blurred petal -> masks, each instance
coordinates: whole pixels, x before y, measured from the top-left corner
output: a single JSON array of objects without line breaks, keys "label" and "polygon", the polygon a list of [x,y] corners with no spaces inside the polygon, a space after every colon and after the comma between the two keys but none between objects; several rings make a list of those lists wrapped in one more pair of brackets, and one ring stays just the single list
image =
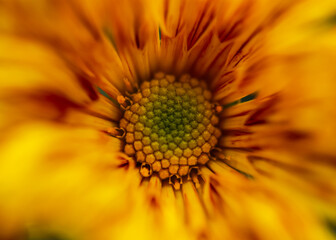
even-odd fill
[{"label": "blurred petal", "polygon": [[[334,93],[336,74],[334,63],[336,58],[335,1],[327,0],[318,2],[314,0],[284,1],[248,0],[200,0],[166,1],[138,0],[116,1],[107,0],[89,1],[67,0],[51,1],[0,0],[0,130],[0,207],[1,239],[34,239],[41,236],[63,236],[70,239],[332,239],[335,233],[336,213],[336,185],[332,180],[335,175],[336,98]],[[114,138],[111,130],[119,126],[128,95],[137,91],[141,82],[152,78],[158,70],[178,76],[185,73],[206,81],[221,112],[220,125],[222,136],[207,165],[200,167],[200,174],[193,179],[185,177],[180,192],[154,174],[151,178],[142,178],[134,160],[121,153],[124,141]]]},{"label": "blurred petal", "polygon": [[[132,195],[136,176],[134,172],[133,162],[118,153],[120,141],[109,137],[93,130],[65,127],[60,125],[37,123],[20,126],[14,131],[6,133],[6,143],[1,144],[1,159],[7,159],[1,162],[1,178],[0,182],[2,235],[11,230],[22,230],[25,221],[43,225],[62,226],[64,230],[74,234],[79,230],[91,235],[90,231],[101,231],[102,227],[100,223],[126,215],[135,199]],[[78,219],[81,214],[82,218]]]}]

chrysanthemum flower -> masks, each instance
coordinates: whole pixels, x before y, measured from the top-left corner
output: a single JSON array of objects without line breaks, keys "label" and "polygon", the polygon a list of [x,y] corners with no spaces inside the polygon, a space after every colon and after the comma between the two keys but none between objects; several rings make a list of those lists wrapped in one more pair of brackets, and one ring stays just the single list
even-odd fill
[{"label": "chrysanthemum flower", "polygon": [[336,20],[336,4],[334,0],[273,0],[121,0],[44,0],[38,1],[16,0],[0,0],[0,213],[0,239],[270,239],[334,239],[336,234],[336,139]]}]

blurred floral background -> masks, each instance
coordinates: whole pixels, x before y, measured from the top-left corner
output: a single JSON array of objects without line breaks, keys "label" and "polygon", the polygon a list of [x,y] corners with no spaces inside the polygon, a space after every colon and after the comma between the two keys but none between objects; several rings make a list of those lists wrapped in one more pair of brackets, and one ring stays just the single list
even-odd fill
[{"label": "blurred floral background", "polygon": [[[336,94],[336,2],[332,0],[273,0],[122,0],[0,0],[0,240],[137,239],[305,239],[336,239]],[[178,183],[178,187],[154,174],[150,177],[141,176],[136,159],[124,153],[125,140],[121,135],[120,122],[127,107],[130,94],[137,93],[141,84],[156,77],[157,71],[178,78],[184,74],[204,81],[210,92],[221,135],[215,148],[210,151],[208,163],[199,166],[197,176],[190,174]]]}]

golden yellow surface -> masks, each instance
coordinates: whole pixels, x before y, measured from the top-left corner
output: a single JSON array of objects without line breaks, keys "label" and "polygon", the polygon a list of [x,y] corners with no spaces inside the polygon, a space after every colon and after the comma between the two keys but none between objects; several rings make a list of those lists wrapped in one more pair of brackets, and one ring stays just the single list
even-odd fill
[{"label": "golden yellow surface", "polygon": [[[0,239],[46,239],[56,236],[60,239],[257,239],[302,239],[306,240],[335,239],[336,219],[336,67],[336,2],[332,0],[234,0],[30,0],[0,0]],[[142,180],[134,161],[122,153],[123,145],[121,140],[110,136],[123,114],[118,102],[128,92],[134,92],[142,82],[149,79],[158,70],[175,75],[186,73],[206,79],[215,101],[223,107],[219,125],[224,134],[217,145],[218,151],[213,159],[200,169],[200,182],[187,181],[178,192],[169,184],[162,184],[158,176]],[[257,92],[256,98],[248,100],[244,97]]]}]

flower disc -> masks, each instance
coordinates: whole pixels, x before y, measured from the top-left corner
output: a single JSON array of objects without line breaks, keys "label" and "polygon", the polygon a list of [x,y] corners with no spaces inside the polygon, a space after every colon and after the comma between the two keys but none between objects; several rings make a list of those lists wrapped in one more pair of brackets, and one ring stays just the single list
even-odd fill
[{"label": "flower disc", "polygon": [[126,130],[126,142],[124,152],[130,156],[134,156],[137,162],[141,163],[140,173],[145,177],[151,176],[154,172],[158,172],[160,178],[165,179],[173,175],[180,177],[187,175],[193,167],[206,164],[209,159],[209,152],[217,143],[220,136],[220,131],[215,127],[218,123],[218,117],[216,116],[211,103],[211,93],[207,89],[205,83],[185,75],[176,82],[174,76],[167,75],[150,81],[143,82],[138,93],[132,94],[132,103],[125,112],[123,118],[120,123],[120,127]]}]

